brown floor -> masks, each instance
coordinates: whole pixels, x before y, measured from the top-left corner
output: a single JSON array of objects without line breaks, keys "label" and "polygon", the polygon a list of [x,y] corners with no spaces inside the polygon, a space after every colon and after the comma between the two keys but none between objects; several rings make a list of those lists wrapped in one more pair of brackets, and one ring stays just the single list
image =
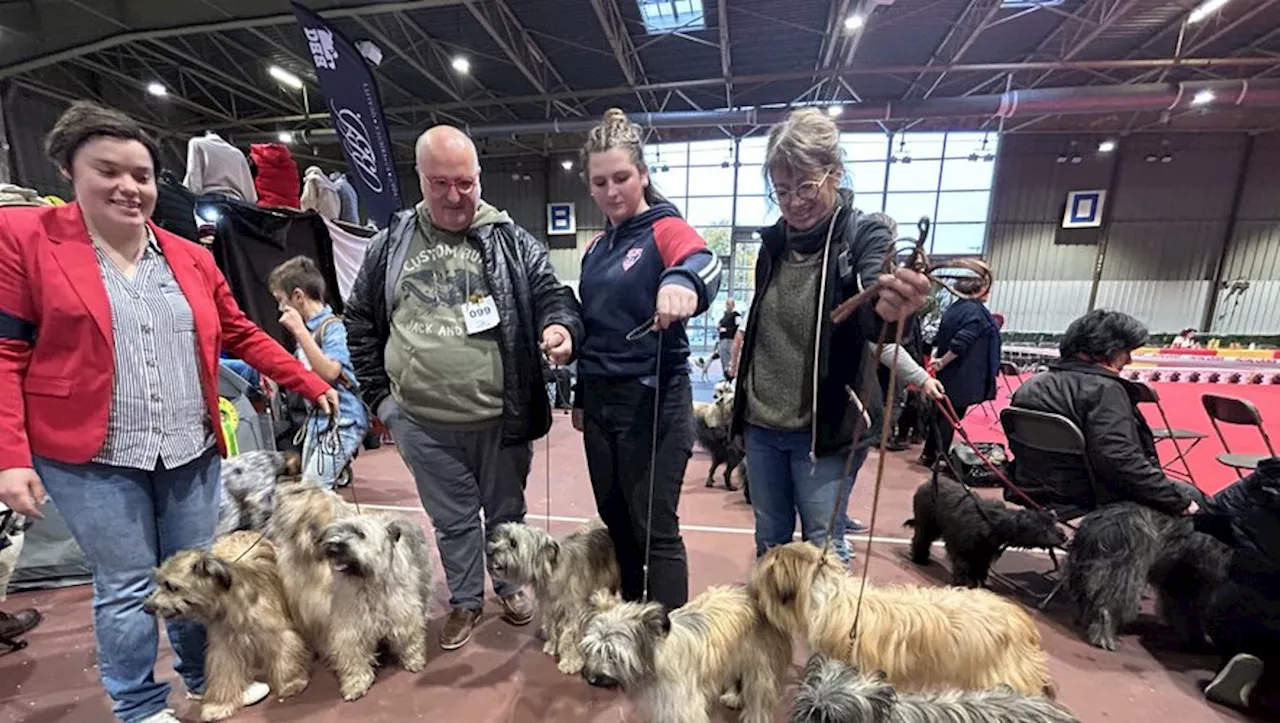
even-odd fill
[{"label": "brown floor", "polygon": [[[397,669],[383,670],[370,694],[356,703],[342,703],[332,674],[317,668],[310,689],[288,702],[270,701],[240,713],[236,721],[407,721],[610,723],[635,719],[620,697],[559,674],[534,637],[534,626],[515,629],[498,620],[492,604],[473,641],[462,650],[446,654],[433,645],[426,671],[416,676]],[[1198,688],[1212,675],[1213,658],[1172,652],[1158,624],[1147,620],[1123,638],[1121,650],[1111,653],[1093,648],[1077,636],[1063,607],[1056,605],[1046,614],[1036,612],[1062,700],[1083,721],[1120,720],[1129,723],[1209,723],[1250,719],[1204,702]],[[5,609],[35,606],[45,613],[46,621],[29,636],[30,648],[0,657],[0,721],[83,723],[111,720],[109,703],[97,682],[90,614],[90,589],[86,588],[12,596]],[[710,584],[742,581],[752,560],[751,511],[739,494],[702,487],[709,458],[696,452],[687,474],[681,513],[690,560],[691,589],[696,593]],[[594,512],[580,439],[563,417],[558,417],[550,442],[539,442],[528,491],[531,524],[543,524],[547,510],[548,448],[553,456],[550,509],[552,530],[561,535]],[[887,462],[870,577],[873,581],[935,584],[946,573],[939,563],[921,570],[903,559],[905,535],[899,524],[909,516],[910,493],[925,477],[923,469],[907,463],[915,451],[893,455]],[[400,510],[425,524],[410,477],[392,447],[361,455],[355,491],[361,504]],[[867,520],[877,459],[873,453],[862,474],[850,508],[854,515]],[[1011,552],[995,566],[1001,572],[1045,569],[1049,562],[1042,556]],[[448,596],[442,583],[430,635],[435,636]],[[198,711],[175,693],[172,699],[180,714],[194,717]],[[173,679],[165,649],[159,668],[164,679]],[[867,558],[862,537],[855,569],[860,572]],[[734,720],[722,712],[716,721]]]}]

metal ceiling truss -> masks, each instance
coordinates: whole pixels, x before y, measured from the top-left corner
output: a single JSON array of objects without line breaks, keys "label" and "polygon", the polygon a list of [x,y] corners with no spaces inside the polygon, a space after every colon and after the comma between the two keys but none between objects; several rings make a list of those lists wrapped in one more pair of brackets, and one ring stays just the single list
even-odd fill
[{"label": "metal ceiling truss", "polygon": [[[946,65],[952,65],[958,63],[974,44],[983,31],[989,27],[1002,6],[1002,0],[970,0],[955,23],[953,23],[925,64],[933,65],[941,59],[946,57]],[[946,76],[946,71],[937,74],[931,85],[926,89],[921,97],[928,98],[937,90]],[[909,98],[927,73],[919,73],[904,93],[903,98]]]},{"label": "metal ceiling truss", "polygon": [[[629,86],[638,87],[651,85],[630,35],[625,19],[615,0],[590,0],[608,44],[612,49],[616,60]],[[657,105],[657,97],[651,93],[647,94],[637,89],[635,94],[643,110],[648,112],[650,108]]]},{"label": "metal ceiling truss", "polygon": [[[569,89],[569,85],[556,69],[504,0],[464,0],[466,6],[476,20],[503,51],[509,60],[539,93]],[[560,101],[550,101],[546,108],[547,117],[551,117],[553,109],[572,115],[583,115],[585,111],[580,104],[573,105]]]}]

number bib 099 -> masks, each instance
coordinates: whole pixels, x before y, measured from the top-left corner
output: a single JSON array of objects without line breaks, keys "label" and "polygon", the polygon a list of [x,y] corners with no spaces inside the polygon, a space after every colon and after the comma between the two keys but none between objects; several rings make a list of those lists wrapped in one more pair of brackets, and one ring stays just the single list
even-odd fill
[{"label": "number bib 099", "polygon": [[492,329],[498,326],[500,321],[494,300],[492,295],[487,295],[477,301],[466,303],[464,307],[464,315],[466,330],[469,336]]}]

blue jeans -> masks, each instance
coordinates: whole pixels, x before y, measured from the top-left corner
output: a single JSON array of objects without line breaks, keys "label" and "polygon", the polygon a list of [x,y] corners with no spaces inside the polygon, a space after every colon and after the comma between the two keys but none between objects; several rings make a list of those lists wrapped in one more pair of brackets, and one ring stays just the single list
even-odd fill
[{"label": "blue jeans", "polygon": [[[214,449],[189,463],[171,470],[159,468],[153,472],[96,464],[67,464],[36,458],[34,467],[91,567],[94,587],[93,609],[99,671],[103,686],[114,702],[114,716],[127,723],[141,720],[166,709],[171,685],[154,679],[159,640],[157,620],[143,610],[142,603],[154,588],[153,569],[172,554],[187,549],[208,549],[214,536],[220,495],[220,458]],[[175,620],[166,622],[166,629],[175,654],[175,668],[190,693],[204,691],[205,628],[195,623]]]},{"label": "blue jeans", "polygon": [[[823,457],[810,462],[811,434],[807,431],[784,432],[751,425],[745,430],[746,461],[751,482],[752,502],[755,519],[756,554],[761,555],[771,547],[793,541],[797,512],[800,518],[802,539],[820,546],[825,544],[833,510],[838,504],[846,509],[856,475],[867,455],[867,447],[858,451],[853,470],[849,476],[844,475],[845,455]],[[838,514],[836,518],[833,547],[843,560],[849,561],[852,553],[844,539],[846,514]]]},{"label": "blue jeans", "polygon": [[319,442],[323,430],[309,421],[304,439],[302,458],[302,478],[307,481],[312,481],[326,489],[333,489],[340,472],[348,466],[363,443],[367,430],[367,424],[344,421],[336,429],[338,448],[334,450],[323,449]]}]

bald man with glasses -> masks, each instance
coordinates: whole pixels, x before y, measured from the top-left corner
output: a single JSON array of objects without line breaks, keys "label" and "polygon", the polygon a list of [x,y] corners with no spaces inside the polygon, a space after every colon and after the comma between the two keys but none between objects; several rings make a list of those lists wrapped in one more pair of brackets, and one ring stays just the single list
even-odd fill
[{"label": "bald man with glasses", "polygon": [[[523,522],[526,510],[524,490],[532,459],[532,441],[545,435],[551,426],[551,407],[542,379],[541,354],[558,366],[569,363],[584,333],[578,303],[572,291],[557,280],[545,247],[505,213],[481,200],[480,163],[472,140],[455,128],[440,125],[425,132],[416,143],[416,166],[425,200],[395,216],[388,229],[374,238],[345,309],[349,346],[362,397],[391,430],[398,451],[413,474],[425,512],[431,517],[450,592],[452,611],[441,632],[440,647],[450,651],[468,643],[483,608],[487,532],[506,522]],[[503,619],[513,625],[527,625],[534,616],[533,604],[522,591],[494,581]]]}]

